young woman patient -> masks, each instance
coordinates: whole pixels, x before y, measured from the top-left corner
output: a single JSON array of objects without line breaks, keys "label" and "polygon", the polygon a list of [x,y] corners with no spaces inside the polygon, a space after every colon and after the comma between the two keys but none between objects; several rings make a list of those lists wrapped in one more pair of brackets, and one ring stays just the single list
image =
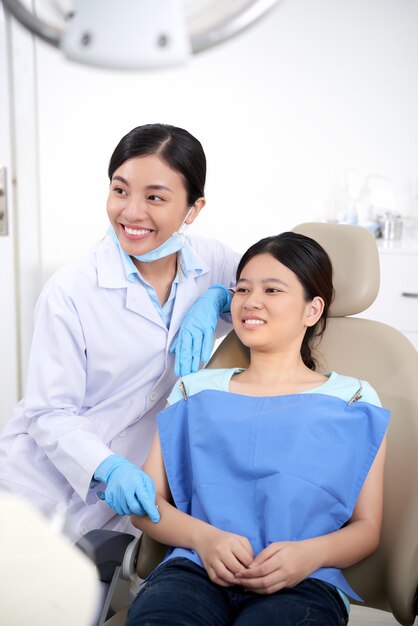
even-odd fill
[{"label": "young woman patient", "polygon": [[295,233],[285,233],[256,242],[244,255],[238,267],[236,288],[231,307],[233,326],[239,338],[250,350],[249,369],[207,369],[185,377],[176,384],[168,400],[169,407],[158,415],[158,430],[144,469],[155,481],[160,520],[156,525],[146,517],[132,517],[134,524],[152,537],[173,547],[163,562],[148,578],[129,612],[127,626],[163,624],[215,626],[231,625],[334,626],[348,623],[349,596],[359,600],[340,570],[361,560],[378,548],[381,527],[383,472],[389,411],[382,409],[377,394],[367,382],[332,372],[324,375],[317,370],[311,347],[324,331],[333,294],[331,261],[321,246],[312,239]]}]

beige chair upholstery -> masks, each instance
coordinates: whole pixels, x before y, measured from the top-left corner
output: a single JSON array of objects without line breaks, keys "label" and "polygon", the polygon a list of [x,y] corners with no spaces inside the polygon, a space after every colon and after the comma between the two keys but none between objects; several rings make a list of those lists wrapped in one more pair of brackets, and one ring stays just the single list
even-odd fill
[{"label": "beige chair upholstery", "polygon": [[[418,353],[401,333],[382,323],[346,316],[361,313],[374,301],[379,289],[379,259],[375,241],[367,231],[357,226],[316,223],[298,225],[294,230],[317,240],[328,252],[333,263],[335,295],[326,332],[317,350],[322,372],[334,370],[342,374],[352,375],[369,381],[376,389],[384,406],[393,410],[388,436],[388,451],[385,472],[384,515],[381,545],[375,554],[345,571],[349,581],[368,606],[390,611],[402,625],[411,626],[417,613],[415,599],[418,582]],[[207,367],[245,367],[248,363],[248,352],[232,331],[224,340],[213,356]],[[146,550],[138,556],[141,575],[146,574],[143,565],[149,557]]]}]

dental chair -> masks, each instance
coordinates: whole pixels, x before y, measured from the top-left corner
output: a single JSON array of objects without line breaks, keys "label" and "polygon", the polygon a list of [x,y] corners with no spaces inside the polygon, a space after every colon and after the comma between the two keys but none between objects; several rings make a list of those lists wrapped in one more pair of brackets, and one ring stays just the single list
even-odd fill
[{"label": "dental chair", "polygon": [[[369,307],[376,298],[379,287],[379,260],[376,243],[368,231],[356,226],[319,223],[307,223],[295,227],[294,231],[311,237],[319,242],[330,255],[334,270],[335,299],[332,305],[326,331],[317,349],[321,372],[333,371],[367,380],[377,390],[383,405],[393,411],[388,433],[388,448],[385,468],[384,509],[381,545],[375,553],[358,564],[345,570],[349,583],[364,600],[364,606],[390,612],[401,625],[413,626],[417,613],[418,563],[418,353],[406,338],[395,329],[382,323],[354,317]],[[248,363],[248,352],[232,331],[223,341],[212,357],[207,367],[246,367]],[[138,541],[139,551],[134,561],[137,574],[144,579],[161,559],[165,548],[148,537],[144,536]],[[105,626],[123,626],[127,613],[127,609],[107,621]]]}]

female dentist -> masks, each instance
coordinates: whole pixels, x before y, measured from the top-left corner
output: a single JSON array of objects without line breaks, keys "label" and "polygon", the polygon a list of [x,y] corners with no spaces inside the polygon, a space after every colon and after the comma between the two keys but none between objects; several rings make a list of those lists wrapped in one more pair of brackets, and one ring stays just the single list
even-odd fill
[{"label": "female dentist", "polygon": [[229,310],[230,296],[227,288],[232,286],[239,257],[227,246],[217,241],[183,234],[184,228],[194,221],[205,204],[204,193],[206,158],[200,142],[185,130],[168,125],[150,124],[135,128],[120,140],[110,160],[109,169],[110,185],[107,208],[110,225],[107,236],[84,257],[59,269],[46,284],[36,305],[34,334],[28,369],[25,397],[17,406],[0,439],[0,488],[20,493],[47,514],[65,506],[66,515],[65,532],[74,542],[91,529],[104,528],[135,532],[128,515],[148,515],[154,522],[159,520],[153,481],[141,470],[155,431],[155,415],[163,408],[175,380],[174,357],[170,349],[176,337],[176,369],[178,374],[196,371],[202,361],[208,360],[219,313]]}]

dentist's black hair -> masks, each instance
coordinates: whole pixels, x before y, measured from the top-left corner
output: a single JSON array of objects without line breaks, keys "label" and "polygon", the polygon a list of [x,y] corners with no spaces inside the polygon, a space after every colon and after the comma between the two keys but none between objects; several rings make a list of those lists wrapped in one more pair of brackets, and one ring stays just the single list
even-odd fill
[{"label": "dentist's black hair", "polygon": [[204,197],[204,189],[206,177],[206,157],[201,143],[187,131],[181,128],[165,124],[156,123],[139,126],[133,129],[122,138],[116,147],[110,159],[108,173],[110,182],[115,171],[126,161],[132,158],[151,155],[157,155],[173,169],[182,175],[186,187],[188,206],[192,206],[199,197]]},{"label": "dentist's black hair", "polygon": [[308,368],[315,370],[317,365],[312,353],[314,338],[319,339],[325,331],[329,308],[334,296],[332,263],[328,255],[321,245],[311,238],[294,232],[285,232],[275,236],[264,238],[250,247],[244,254],[239,263],[236,274],[236,279],[238,280],[246,264],[253,258],[261,254],[270,254],[278,261],[289,269],[296,275],[304,290],[305,300],[310,302],[316,295],[324,300],[324,309],[321,317],[315,325],[307,328],[301,347],[301,356],[304,363]]}]

